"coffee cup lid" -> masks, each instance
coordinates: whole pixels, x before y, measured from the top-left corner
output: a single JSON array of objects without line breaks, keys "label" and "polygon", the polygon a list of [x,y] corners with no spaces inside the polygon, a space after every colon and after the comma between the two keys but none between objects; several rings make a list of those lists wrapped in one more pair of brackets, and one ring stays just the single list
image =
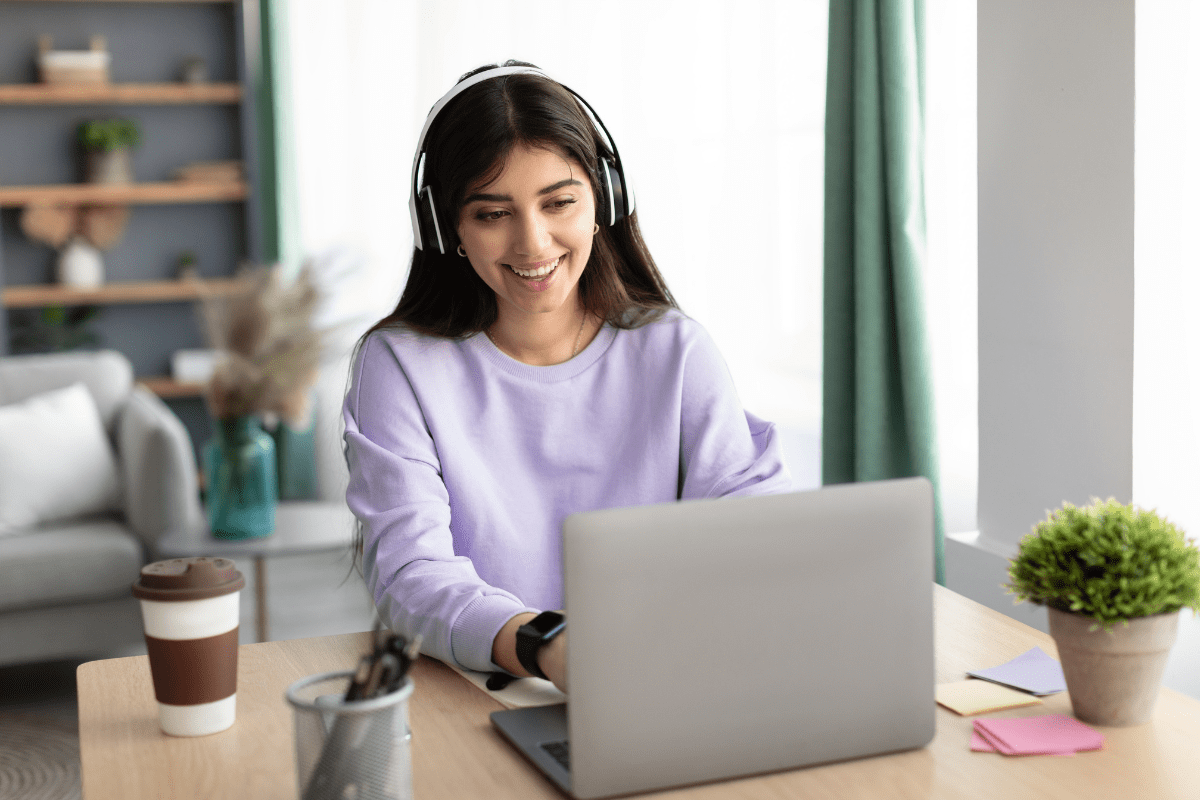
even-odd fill
[{"label": "coffee cup lid", "polygon": [[210,557],[188,557],[155,562],[142,567],[139,580],[132,585],[132,594],[139,599],[173,602],[213,598],[240,590],[246,585],[244,578],[230,559]]}]

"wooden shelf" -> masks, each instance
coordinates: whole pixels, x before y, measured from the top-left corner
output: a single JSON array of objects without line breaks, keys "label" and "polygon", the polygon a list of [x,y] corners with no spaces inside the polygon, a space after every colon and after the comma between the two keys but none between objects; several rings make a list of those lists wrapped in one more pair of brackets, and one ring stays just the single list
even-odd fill
[{"label": "wooden shelf", "polygon": [[169,377],[163,376],[138,377],[137,382],[143,385],[152,392],[160,397],[169,399],[180,398],[199,397],[203,395],[204,387],[202,383],[179,382]]},{"label": "wooden shelf", "polygon": [[36,2],[59,3],[71,2],[88,4],[105,3],[137,3],[152,4],[156,3],[167,4],[181,4],[186,3],[209,4],[223,4],[235,2],[238,0],[0,0],[0,3],[11,2]]},{"label": "wooden shelf", "polygon": [[161,204],[199,202],[221,202],[244,200],[248,195],[248,186],[244,181],[224,183],[193,181],[167,182],[135,184],[79,184],[0,187],[0,207],[24,206],[34,202],[114,205],[141,204]]},{"label": "wooden shelf", "polygon": [[34,308],[50,306],[66,306],[151,303],[191,301],[232,295],[247,288],[243,282],[236,279],[220,279],[141,282],[119,282],[107,284],[96,289],[85,290],[55,285],[30,285],[5,287],[1,293],[3,306],[9,308]]},{"label": "wooden shelf", "polygon": [[213,83],[195,84],[173,83],[127,83],[123,84],[0,84],[0,105],[107,104],[212,104],[241,102],[242,89],[239,83]]}]

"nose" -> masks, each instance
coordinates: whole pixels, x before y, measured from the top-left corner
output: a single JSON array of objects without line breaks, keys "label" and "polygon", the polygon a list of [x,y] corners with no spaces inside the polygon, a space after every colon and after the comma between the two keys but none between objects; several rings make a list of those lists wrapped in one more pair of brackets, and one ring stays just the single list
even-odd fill
[{"label": "nose", "polygon": [[525,256],[537,256],[546,252],[552,244],[547,224],[539,213],[521,215],[516,228],[513,246],[516,253]]}]

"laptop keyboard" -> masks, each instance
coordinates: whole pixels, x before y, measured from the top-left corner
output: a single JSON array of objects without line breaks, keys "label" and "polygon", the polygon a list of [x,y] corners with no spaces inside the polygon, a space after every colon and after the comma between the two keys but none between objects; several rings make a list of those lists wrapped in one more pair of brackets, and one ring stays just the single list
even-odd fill
[{"label": "laptop keyboard", "polygon": [[567,740],[552,742],[545,742],[540,744],[541,748],[544,750],[562,766],[565,770],[570,771],[569,744]]}]

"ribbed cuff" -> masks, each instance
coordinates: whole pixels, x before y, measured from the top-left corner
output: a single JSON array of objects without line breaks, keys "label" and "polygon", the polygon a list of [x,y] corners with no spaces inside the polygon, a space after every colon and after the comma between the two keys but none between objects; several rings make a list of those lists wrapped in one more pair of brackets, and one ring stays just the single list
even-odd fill
[{"label": "ribbed cuff", "polygon": [[491,659],[493,642],[497,634],[507,621],[518,614],[525,612],[539,613],[537,609],[525,607],[502,595],[485,595],[475,599],[463,610],[453,624],[451,635],[451,648],[453,657],[460,667],[477,671],[488,672],[500,669]]}]

